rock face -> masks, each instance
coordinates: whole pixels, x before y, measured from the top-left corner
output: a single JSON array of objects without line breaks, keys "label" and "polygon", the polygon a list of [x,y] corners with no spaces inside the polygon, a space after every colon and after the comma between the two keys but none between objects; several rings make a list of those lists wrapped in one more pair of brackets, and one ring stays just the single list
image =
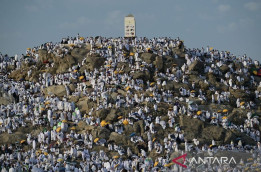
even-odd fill
[{"label": "rock face", "polygon": [[155,62],[156,55],[151,53],[142,53],[141,55],[141,59],[147,63],[149,64],[153,62],[154,60]]},{"label": "rock face", "polygon": [[195,71],[202,72],[204,68],[204,63],[197,60],[193,62],[191,62],[193,63],[189,65],[188,70],[191,71]]},{"label": "rock face", "polygon": [[185,136],[188,141],[192,141],[195,137],[196,138],[202,143],[207,144],[211,144],[211,141],[214,140],[218,142],[220,144],[230,144],[231,141],[235,141],[238,137],[239,138],[246,144],[253,144],[256,142],[248,136],[244,134],[237,131],[235,131],[227,130],[220,126],[212,125],[206,123],[200,120],[191,118],[186,116],[181,116],[180,119],[180,125],[183,130],[184,130]]},{"label": "rock face", "polygon": [[139,71],[137,72],[131,73],[131,75],[133,78],[134,79],[138,79],[149,80],[150,79],[150,75],[149,71],[141,72],[143,71]]},{"label": "rock face", "polygon": [[52,85],[54,86],[50,86],[44,89],[43,90],[43,91],[45,95],[49,95],[53,94],[59,97],[64,97],[62,96],[66,95],[66,90],[64,86],[62,85]]},{"label": "rock face", "polygon": [[103,65],[104,65],[105,59],[104,57],[90,56],[89,55],[86,59],[86,69],[93,70],[96,68],[97,69]]}]

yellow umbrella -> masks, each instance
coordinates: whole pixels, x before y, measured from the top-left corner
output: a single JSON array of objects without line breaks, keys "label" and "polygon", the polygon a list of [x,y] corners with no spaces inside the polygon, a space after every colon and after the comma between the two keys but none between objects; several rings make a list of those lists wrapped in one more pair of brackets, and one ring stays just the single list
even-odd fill
[{"label": "yellow umbrella", "polygon": [[97,139],[94,139],[94,143],[98,142],[99,140],[99,138],[95,138]]},{"label": "yellow umbrella", "polygon": [[50,102],[48,101],[46,101],[45,104],[46,105],[50,104]]},{"label": "yellow umbrella", "polygon": [[150,97],[153,97],[153,94],[150,94]]},{"label": "yellow umbrella", "polygon": [[130,56],[133,56],[135,54],[132,52],[130,52]]},{"label": "yellow umbrella", "polygon": [[225,116],[223,117],[221,118],[223,119],[227,119],[227,117]]},{"label": "yellow umbrella", "polygon": [[39,150],[37,151],[36,152],[37,156],[38,155],[42,153],[42,152],[43,151]]},{"label": "yellow umbrella", "polygon": [[67,123],[69,121],[65,120],[62,120],[63,123]]},{"label": "yellow umbrella", "polygon": [[156,139],[157,138],[153,138],[152,142],[153,140],[153,143]]},{"label": "yellow umbrella", "polygon": [[113,48],[111,47],[113,46],[108,46],[109,49]]},{"label": "yellow umbrella", "polygon": [[75,73],[79,70],[75,70],[73,72]]},{"label": "yellow umbrella", "polygon": [[79,78],[80,80],[84,79],[84,76],[80,76]]},{"label": "yellow umbrella", "polygon": [[76,128],[75,127],[71,127],[71,130],[75,130]]},{"label": "yellow umbrella", "polygon": [[154,166],[155,168],[157,166],[159,162],[157,161],[155,161]]},{"label": "yellow umbrella", "polygon": [[224,113],[228,112],[228,109],[224,109],[223,111]]},{"label": "yellow umbrella", "polygon": [[118,71],[114,71],[114,74],[118,74]]},{"label": "yellow umbrella", "polygon": [[130,89],[130,86],[129,86],[124,89],[127,91]]},{"label": "yellow umbrella", "polygon": [[192,89],[191,93],[195,93],[197,91],[193,90]]},{"label": "yellow umbrella", "polygon": [[26,142],[26,140],[21,140],[20,143],[22,144]]},{"label": "yellow umbrella", "polygon": [[104,120],[102,121],[101,121],[100,125],[103,127],[107,125],[108,123]]},{"label": "yellow umbrella", "polygon": [[119,72],[120,74],[124,73],[124,71],[120,70]]},{"label": "yellow umbrella", "polygon": [[216,117],[212,117],[212,119],[216,119]]},{"label": "yellow umbrella", "polygon": [[155,83],[155,82],[153,82],[149,84],[151,85],[149,86],[153,86]]},{"label": "yellow umbrella", "polygon": [[223,111],[219,110],[218,109],[218,113],[221,113]]},{"label": "yellow umbrella", "polygon": [[47,156],[49,154],[46,152],[44,152],[44,155]]},{"label": "yellow umbrella", "polygon": [[241,102],[240,105],[241,106],[245,104],[245,102]]},{"label": "yellow umbrella", "polygon": [[27,50],[31,50],[31,48],[27,48]]},{"label": "yellow umbrella", "polygon": [[210,47],[209,49],[210,51],[213,50],[213,47]]},{"label": "yellow umbrella", "polygon": [[113,167],[116,168],[120,165],[118,164],[117,164]]},{"label": "yellow umbrella", "polygon": [[84,37],[80,37],[80,40],[84,40]]},{"label": "yellow umbrella", "polygon": [[197,111],[197,115],[201,115],[203,113],[201,111]]},{"label": "yellow umbrella", "polygon": [[117,156],[113,156],[113,159],[118,159],[120,157],[116,155]]},{"label": "yellow umbrella", "polygon": [[171,167],[169,166],[173,165],[172,161],[171,163],[165,164],[164,167]]},{"label": "yellow umbrella", "polygon": [[122,119],[122,116],[119,116],[118,119]]},{"label": "yellow umbrella", "polygon": [[124,120],[123,123],[124,125],[128,125],[129,124],[128,120]]},{"label": "yellow umbrella", "polygon": [[144,67],[144,65],[140,65],[140,67]]},{"label": "yellow umbrella", "polygon": [[257,71],[253,71],[253,74],[256,75],[257,75]]},{"label": "yellow umbrella", "polygon": [[106,65],[106,67],[111,67],[111,65]]},{"label": "yellow umbrella", "polygon": [[61,131],[61,127],[58,127],[56,130],[56,132],[60,132]]},{"label": "yellow umbrella", "polygon": [[57,162],[62,162],[63,160],[64,159],[61,158],[57,159]]}]

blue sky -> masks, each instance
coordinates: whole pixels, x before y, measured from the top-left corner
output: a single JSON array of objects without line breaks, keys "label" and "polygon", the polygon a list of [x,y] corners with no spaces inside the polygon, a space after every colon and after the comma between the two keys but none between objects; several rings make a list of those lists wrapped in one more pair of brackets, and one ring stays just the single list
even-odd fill
[{"label": "blue sky", "polygon": [[208,45],[216,49],[229,51],[236,55],[241,55],[246,54],[252,58],[261,61],[261,56],[259,52],[261,49],[261,0],[160,0],[92,0],[8,0],[1,0],[0,5],[0,53],[12,55],[25,53],[26,48],[37,46],[49,41],[58,42],[63,37],[80,35],[85,37],[90,36],[97,36],[116,37],[124,35],[123,25],[124,17],[130,13],[135,16],[137,28],[137,36],[156,37],[165,36],[174,38],[179,37],[185,41],[185,45],[189,48],[200,48]]}]

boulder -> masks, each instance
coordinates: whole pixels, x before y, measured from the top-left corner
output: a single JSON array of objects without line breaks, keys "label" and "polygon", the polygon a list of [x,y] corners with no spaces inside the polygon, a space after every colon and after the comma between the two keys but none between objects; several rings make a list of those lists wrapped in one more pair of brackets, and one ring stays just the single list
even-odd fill
[{"label": "boulder", "polygon": [[108,115],[107,114],[106,120],[107,122],[111,122],[115,121],[118,117],[116,113],[118,111],[116,109],[112,109]]},{"label": "boulder", "polygon": [[155,61],[153,62],[155,66],[158,70],[158,71],[162,71],[163,67],[163,60],[162,56],[157,56]]},{"label": "boulder", "polygon": [[103,64],[104,66],[105,59],[104,57],[92,56],[87,56],[86,61],[86,66],[85,64],[86,69],[90,70],[94,70],[95,68],[97,69],[101,67]]},{"label": "boulder", "polygon": [[64,86],[62,85],[53,85],[48,87],[43,89],[44,94],[46,95],[53,94],[59,97],[64,97],[62,96],[66,95],[66,90]]},{"label": "boulder", "polygon": [[141,79],[145,81],[149,80],[150,78],[150,73],[147,71],[143,72],[145,71],[137,71],[133,73],[131,73],[131,77],[132,76],[134,80],[137,79]]},{"label": "boulder", "polygon": [[110,132],[107,128],[103,127],[97,127],[97,128],[92,130],[91,133],[94,138],[96,138],[108,140],[110,136]]},{"label": "boulder", "polygon": [[110,136],[109,137],[109,141],[113,141],[114,142],[118,145],[127,145],[127,137],[125,135],[121,135],[115,132],[111,132]]},{"label": "boulder", "polygon": [[78,62],[80,62],[85,58],[83,57],[87,57],[86,56],[89,51],[90,50],[88,50],[84,47],[80,48],[75,48],[71,51],[71,55],[76,58]]},{"label": "boulder", "polygon": [[188,66],[188,70],[190,71],[194,71],[203,72],[204,70],[204,63],[197,60],[193,62]]},{"label": "boulder", "polygon": [[141,55],[141,59],[147,63],[150,64],[155,60],[156,56],[155,54],[149,53],[142,53]]}]

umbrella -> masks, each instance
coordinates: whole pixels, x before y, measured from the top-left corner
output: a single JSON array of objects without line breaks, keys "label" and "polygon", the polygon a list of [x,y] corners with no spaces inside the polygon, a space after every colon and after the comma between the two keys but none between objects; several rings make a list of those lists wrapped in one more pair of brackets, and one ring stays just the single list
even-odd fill
[{"label": "umbrella", "polygon": [[118,119],[122,119],[122,116],[119,116]]},{"label": "umbrella", "polygon": [[71,130],[75,130],[76,128],[75,127],[71,127]]},{"label": "umbrella", "polygon": [[57,162],[62,162],[63,160],[64,159],[61,158],[57,159]]},{"label": "umbrella", "polygon": [[164,167],[171,167],[169,166],[173,165],[172,161],[171,163],[165,164]]},{"label": "umbrella", "polygon": [[203,112],[199,111],[198,110],[197,115],[201,115],[202,113]]},{"label": "umbrella", "polygon": [[84,76],[80,76],[79,78],[80,80],[84,79]]},{"label": "umbrella", "polygon": [[63,123],[67,123],[69,121],[65,120],[62,120]]},{"label": "umbrella", "polygon": [[227,117],[225,116],[223,117],[221,118],[223,119],[227,119]]},{"label": "umbrella", "polygon": [[197,91],[193,90],[192,89],[191,93],[195,93]]},{"label": "umbrella", "polygon": [[151,85],[149,86],[153,86],[155,83],[155,82],[153,82],[149,84]]},{"label": "umbrella", "polygon": [[228,109],[224,109],[223,111],[224,113],[228,112]]},{"label": "umbrella", "polygon": [[113,159],[118,159],[120,157],[116,155],[117,156],[113,156]]},{"label": "umbrella", "polygon": [[118,71],[114,71],[114,74],[118,74]]},{"label": "umbrella", "polygon": [[157,138],[153,138],[152,142],[153,140],[153,143],[156,139]]},{"label": "umbrella", "polygon": [[26,142],[26,140],[21,140],[20,143],[22,144]]},{"label": "umbrella", "polygon": [[124,125],[128,125],[129,124],[128,120],[124,120],[123,123]]},{"label": "umbrella", "polygon": [[60,132],[61,131],[61,127],[58,127],[56,130],[56,132]]},{"label": "umbrella", "polygon": [[99,140],[99,138],[96,138],[94,141],[94,143],[98,142]]},{"label": "umbrella", "polygon": [[46,152],[44,152],[44,155],[47,156],[49,154]]},{"label": "umbrella", "polygon": [[129,137],[132,137],[136,135],[136,133],[131,133]]},{"label": "umbrella", "polygon": [[80,37],[80,40],[84,40],[84,37]]},{"label": "umbrella", "polygon": [[155,161],[154,166],[155,168],[157,166],[159,162],[157,161]]},{"label": "umbrella", "polygon": [[124,73],[124,71],[120,70],[119,72],[120,74]]},{"label": "umbrella", "polygon": [[103,127],[107,125],[108,123],[104,120],[102,121],[101,121],[100,125]]},{"label": "umbrella", "polygon": [[130,89],[130,86],[129,86],[124,89],[127,91]]},{"label": "umbrella", "polygon": [[245,104],[245,102],[241,102],[240,105],[241,106]]}]

